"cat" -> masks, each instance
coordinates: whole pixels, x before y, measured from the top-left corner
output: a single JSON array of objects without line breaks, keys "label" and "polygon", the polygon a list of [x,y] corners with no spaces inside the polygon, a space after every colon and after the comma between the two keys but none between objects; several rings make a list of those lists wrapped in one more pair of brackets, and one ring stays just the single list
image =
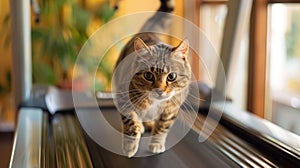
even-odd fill
[{"label": "cat", "polygon": [[[117,105],[121,115],[123,139],[122,140],[122,146],[124,154],[130,158],[135,155],[138,149],[141,136],[145,130],[151,130],[151,135],[148,147],[152,153],[160,153],[165,151],[165,143],[168,132],[176,119],[181,105],[187,97],[189,84],[191,79],[191,67],[188,59],[189,45],[187,40],[181,41],[179,45],[174,47],[163,42],[159,38],[155,33],[146,32],[148,33],[140,33],[134,36],[126,45],[122,51],[116,65],[115,72],[118,68],[118,72],[113,83],[116,87],[116,93]],[[146,29],[150,26],[154,27],[154,30],[167,28],[170,24],[169,16],[159,15],[160,12],[172,12],[174,8],[174,0],[161,0],[161,5],[156,14],[149,19],[144,25],[142,29]],[[128,81],[124,82],[123,77],[129,74],[134,68],[136,70]],[[121,64],[130,56],[131,60]],[[123,84],[127,82],[127,86]],[[125,98],[127,93],[127,99]]]}]

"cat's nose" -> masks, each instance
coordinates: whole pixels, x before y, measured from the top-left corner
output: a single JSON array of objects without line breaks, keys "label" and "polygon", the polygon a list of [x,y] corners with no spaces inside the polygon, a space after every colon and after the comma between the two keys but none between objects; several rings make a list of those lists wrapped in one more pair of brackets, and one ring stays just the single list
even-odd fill
[{"label": "cat's nose", "polygon": [[164,92],[165,91],[159,88],[155,88],[154,90],[160,97]]}]

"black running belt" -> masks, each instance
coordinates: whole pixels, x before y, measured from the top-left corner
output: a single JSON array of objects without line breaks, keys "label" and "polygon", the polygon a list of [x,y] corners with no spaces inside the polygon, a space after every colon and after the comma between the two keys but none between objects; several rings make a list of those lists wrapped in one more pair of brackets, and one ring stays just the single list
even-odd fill
[{"label": "black running belt", "polygon": [[[161,154],[154,155],[145,157],[136,157],[130,158],[113,153],[103,148],[96,143],[85,133],[85,138],[94,167],[113,168],[170,168],[180,168],[191,167],[189,168],[198,167],[210,167],[208,168],[217,167],[239,167],[232,161],[226,157],[220,152],[208,141],[201,143],[198,142],[198,134],[192,130],[180,141],[180,142],[168,150]],[[118,112],[114,108],[108,109],[101,110],[101,111],[110,123],[115,127],[121,124],[118,124],[120,118]],[[119,139],[111,139],[112,143],[119,143]]]}]

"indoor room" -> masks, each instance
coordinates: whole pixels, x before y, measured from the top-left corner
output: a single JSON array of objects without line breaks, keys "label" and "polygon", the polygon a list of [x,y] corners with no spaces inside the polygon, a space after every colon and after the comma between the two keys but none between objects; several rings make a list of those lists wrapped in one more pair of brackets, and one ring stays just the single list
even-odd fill
[{"label": "indoor room", "polygon": [[205,167],[300,167],[300,47],[300,0],[100,0],[55,0],[51,1],[37,0],[10,1],[0,1],[0,106],[0,168],[41,167],[159,168],[164,167],[192,168]]}]

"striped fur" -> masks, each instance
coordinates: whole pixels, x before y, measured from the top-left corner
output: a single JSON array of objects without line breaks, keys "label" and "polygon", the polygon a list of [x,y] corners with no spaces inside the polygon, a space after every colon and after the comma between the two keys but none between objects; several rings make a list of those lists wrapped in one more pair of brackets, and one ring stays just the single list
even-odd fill
[{"label": "striped fur", "polygon": [[[178,114],[180,106],[186,98],[191,75],[191,68],[187,59],[188,51],[188,41],[182,41],[178,46],[174,47],[164,43],[153,33],[140,33],[135,36],[124,48],[117,62],[117,66],[129,55],[133,53],[134,57],[131,68],[139,68],[140,70],[134,74],[130,82],[128,92],[130,102],[126,101],[123,102],[124,94],[119,94],[116,98],[120,100],[123,137],[123,151],[128,157],[132,157],[137,151],[141,135],[146,130],[151,130],[151,139],[149,143],[149,150],[154,153],[160,153],[165,151],[165,141],[169,130],[172,126]],[[162,4],[159,11],[169,12],[173,11],[173,6],[169,6],[173,0],[161,0]],[[160,22],[165,22],[164,18],[158,18],[154,24],[160,24]],[[155,15],[144,25],[152,25],[151,23]],[[120,76],[124,75],[129,71],[122,71]],[[128,103],[132,104],[132,109],[128,108]],[[116,92],[125,93],[121,89]]]}]

